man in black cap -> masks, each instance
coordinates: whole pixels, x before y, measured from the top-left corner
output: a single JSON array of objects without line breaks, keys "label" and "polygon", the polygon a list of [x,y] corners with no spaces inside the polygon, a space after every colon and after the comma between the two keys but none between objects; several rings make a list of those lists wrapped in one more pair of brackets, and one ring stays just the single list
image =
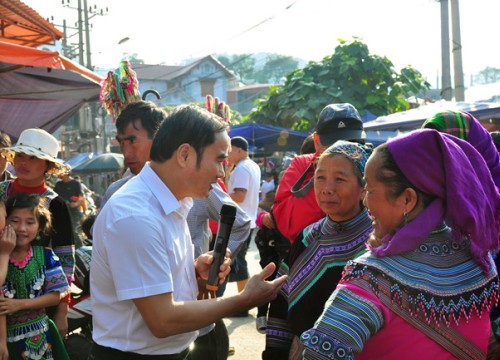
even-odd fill
[{"label": "man in black cap", "polygon": [[356,108],[349,103],[329,104],[320,113],[316,129],[313,134],[316,153],[296,156],[283,175],[278,188],[272,210],[272,214],[263,215],[262,221],[265,226],[271,228],[276,224],[279,231],[292,243],[300,232],[307,226],[325,216],[317,204],[313,188],[313,183],[316,160],[324,150],[339,140],[344,140],[364,143],[365,134],[363,128],[363,123]]}]

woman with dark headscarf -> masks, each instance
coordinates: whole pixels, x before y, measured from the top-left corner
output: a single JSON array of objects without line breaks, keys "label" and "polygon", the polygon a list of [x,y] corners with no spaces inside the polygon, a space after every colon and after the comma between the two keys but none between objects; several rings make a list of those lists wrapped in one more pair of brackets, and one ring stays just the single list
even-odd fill
[{"label": "woman with dark headscarf", "polygon": [[369,242],[370,251],[347,264],[341,281],[327,302],[324,310],[314,327],[302,333],[301,340],[305,347],[304,358],[309,359],[440,359],[485,359],[490,332],[489,311],[498,299],[498,276],[490,253],[498,249],[498,236],[500,217],[500,198],[483,158],[470,144],[453,136],[426,129],[393,139],[375,149],[365,168],[366,192],[365,203],[373,220],[374,231]]},{"label": "woman with dark headscarf", "polygon": [[372,147],[345,141],[339,141],[329,147],[319,158],[314,177],[314,189],[317,203],[327,216],[305,228],[293,244],[287,257],[279,268],[278,275],[287,274],[288,278],[277,298],[271,302],[266,333],[266,348],[263,354],[263,359],[297,359],[302,351],[298,338],[302,332],[310,328],[321,313],[324,304],[339,281],[345,264],[350,260],[366,251],[366,242],[372,230],[371,220],[362,202],[365,193],[363,176],[366,162],[372,151]]}]

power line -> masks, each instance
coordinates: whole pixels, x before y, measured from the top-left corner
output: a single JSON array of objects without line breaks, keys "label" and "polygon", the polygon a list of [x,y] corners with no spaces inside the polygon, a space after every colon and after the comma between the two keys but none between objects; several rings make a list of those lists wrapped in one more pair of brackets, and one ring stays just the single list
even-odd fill
[{"label": "power line", "polygon": [[[224,40],[228,42],[236,39],[247,33],[252,31],[269,22],[273,20],[282,13],[291,9],[294,5],[300,1],[301,0],[295,0],[274,14],[260,21],[246,29],[240,32],[235,35],[228,37]],[[205,48],[205,49],[198,51],[197,54],[204,53],[209,53],[208,48]]]}]

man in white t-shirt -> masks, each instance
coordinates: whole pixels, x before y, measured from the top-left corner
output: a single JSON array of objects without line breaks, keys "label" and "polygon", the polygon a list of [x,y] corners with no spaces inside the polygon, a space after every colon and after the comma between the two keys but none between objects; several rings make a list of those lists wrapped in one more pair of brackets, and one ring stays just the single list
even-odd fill
[{"label": "man in white t-shirt", "polygon": [[[197,301],[198,278],[207,279],[213,256],[208,253],[195,258],[186,218],[192,205],[192,197],[207,197],[217,179],[224,176],[223,163],[227,157],[229,145],[227,126],[218,116],[196,106],[179,106],[163,121],[154,138],[151,149],[150,162],[145,164],[140,173],[129,181],[112,196],[97,218],[94,226],[93,252],[90,276],[93,311],[93,344],[91,358],[97,360],[132,359],[185,359],[190,345],[196,338],[200,329],[236,312],[240,312],[275,298],[286,277],[269,282],[265,281],[276,268],[272,265],[250,279],[243,292],[223,299],[214,298]],[[219,278],[222,282],[229,272],[227,257],[220,268]]]},{"label": "man in white t-shirt", "polygon": [[[235,167],[230,175],[228,182],[228,191],[232,199],[249,215],[252,220],[251,225],[252,230],[256,227],[255,222],[258,210],[261,173],[259,166],[252,160],[248,157],[248,142],[243,137],[238,136],[231,138],[231,148],[228,158],[229,163]],[[252,233],[251,231],[249,236],[236,258],[234,265],[234,271],[230,276],[230,281],[236,281],[239,293],[243,290],[249,277],[248,266],[245,258]],[[246,314],[243,311],[242,315]]]},{"label": "man in white t-shirt", "polygon": [[274,174],[270,171],[269,171],[265,173],[263,182],[262,182],[260,191],[261,193],[261,200],[264,200],[268,192],[275,190],[276,186],[275,185],[274,178]]}]

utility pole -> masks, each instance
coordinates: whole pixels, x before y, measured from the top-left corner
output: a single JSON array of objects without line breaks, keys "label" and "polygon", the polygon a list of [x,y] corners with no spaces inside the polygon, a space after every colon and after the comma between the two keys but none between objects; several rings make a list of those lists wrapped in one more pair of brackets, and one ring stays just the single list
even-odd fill
[{"label": "utility pole", "polygon": [[86,36],[86,40],[87,62],[87,68],[91,70],[93,70],[91,59],[90,42],[90,29],[89,18],[88,13],[87,0],[84,0],[84,10],[85,24]]},{"label": "utility pole", "polygon": [[449,31],[449,21],[448,0],[439,0],[441,5],[441,35],[442,57],[442,78],[441,97],[449,102],[452,98],[451,76],[450,69],[450,53],[449,38],[450,40]]},{"label": "utility pole", "polygon": [[[79,39],[78,45],[79,51],[79,64],[86,67],[91,70],[93,70],[92,62],[91,58],[90,35],[91,24],[90,24],[89,20],[98,15],[102,16],[108,14],[108,8],[97,10],[97,6],[89,7],[87,1],[88,0],[84,0],[82,5],[82,0],[78,0],[78,4],[76,8],[70,6],[70,0],[62,0],[62,6],[77,10],[78,14],[78,21],[76,26],[78,31]],[[84,31],[85,33],[85,41],[84,38]]]},{"label": "utility pole", "polygon": [[455,101],[465,101],[464,84],[464,80],[462,60],[462,52],[461,37],[460,22],[459,5],[458,0],[451,0],[450,6],[451,4],[452,28],[453,55],[454,71],[454,85]]},{"label": "utility pole", "polygon": [[[92,18],[97,15],[106,15],[108,11],[107,7],[105,11],[102,9],[98,12],[96,4],[92,7],[88,6],[87,0],[78,0],[76,8],[70,6],[70,0],[62,0],[62,6],[77,10],[78,14],[78,21],[76,25],[76,29],[78,32],[79,41],[78,42],[78,52],[79,64],[93,70],[91,55],[90,38],[90,33],[91,25],[89,21]],[[88,124],[85,120],[90,120],[90,130],[87,125],[82,126],[80,122],[80,133],[84,132],[91,135],[93,139],[91,147],[92,151],[98,151],[98,137],[99,133],[97,130],[98,127],[96,123],[97,107],[97,103],[87,103],[84,108],[80,109],[80,119],[84,120],[84,124]],[[66,19],[63,23],[65,35],[63,42],[63,47],[64,51],[69,48],[66,41]],[[85,40],[84,37],[84,31],[85,33]]]},{"label": "utility pole", "polygon": [[84,52],[83,43],[84,45],[83,36],[83,28],[82,11],[82,7],[81,0],[78,0],[78,24],[79,44],[79,64],[84,66]]}]

